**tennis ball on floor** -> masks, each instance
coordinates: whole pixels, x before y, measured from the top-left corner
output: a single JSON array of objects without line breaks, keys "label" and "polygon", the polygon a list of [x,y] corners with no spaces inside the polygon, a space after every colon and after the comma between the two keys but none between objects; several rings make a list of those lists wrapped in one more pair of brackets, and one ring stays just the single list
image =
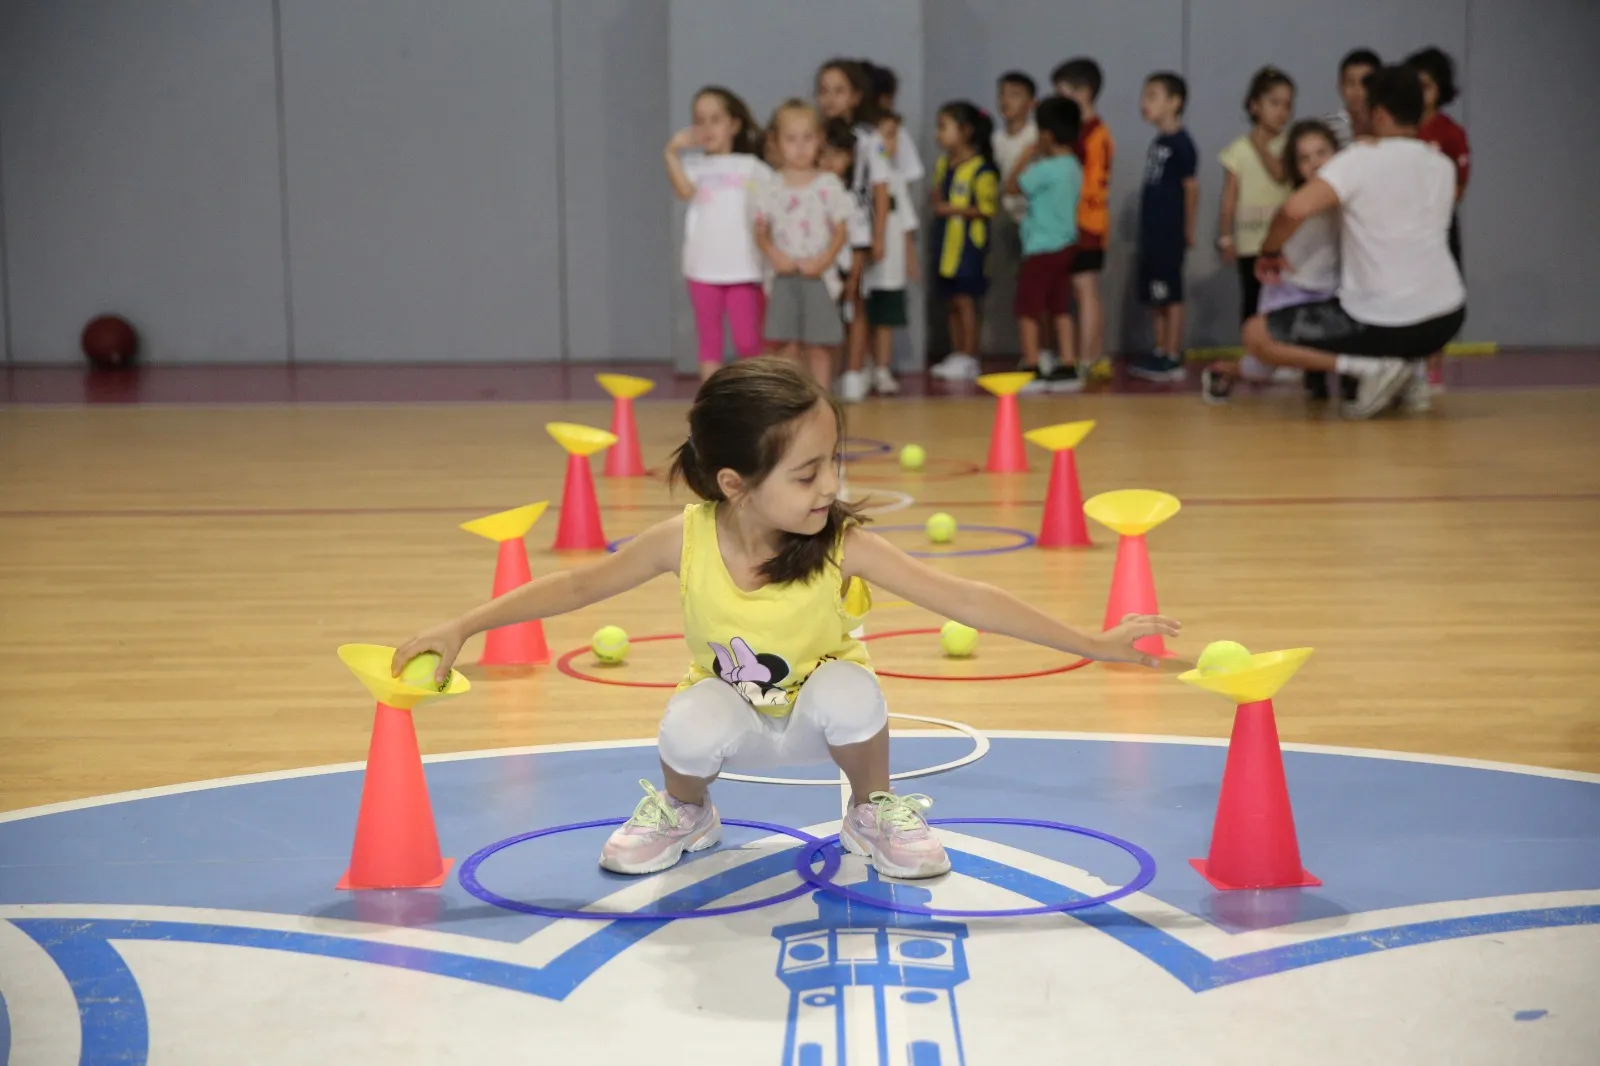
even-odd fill
[{"label": "tennis ball on floor", "polygon": [[591,646],[594,653],[600,661],[608,663],[622,663],[626,658],[629,647],[628,636],[622,628],[614,625],[606,625],[596,631],[592,638]]},{"label": "tennis ball on floor", "polygon": [[908,444],[901,449],[900,456],[900,464],[906,471],[917,471],[923,467],[926,459],[926,452],[922,446],[915,444]]},{"label": "tennis ball on floor", "polygon": [[425,652],[414,657],[402,668],[400,680],[411,687],[442,691],[448,686],[448,676],[444,683],[435,682],[434,677],[442,659],[437,653]]},{"label": "tennis ball on floor", "polygon": [[973,654],[978,638],[978,630],[952,620],[944,623],[940,631],[940,641],[945,654],[951,657],[967,657]]},{"label": "tennis ball on floor", "polygon": [[934,543],[947,543],[952,540],[958,528],[955,519],[947,513],[940,512],[933,515],[927,520],[925,528],[928,539]]},{"label": "tennis ball on floor", "polygon": [[1250,668],[1252,660],[1251,653],[1242,645],[1233,641],[1215,641],[1205,647],[1195,665],[1202,674],[1213,675],[1237,672]]}]

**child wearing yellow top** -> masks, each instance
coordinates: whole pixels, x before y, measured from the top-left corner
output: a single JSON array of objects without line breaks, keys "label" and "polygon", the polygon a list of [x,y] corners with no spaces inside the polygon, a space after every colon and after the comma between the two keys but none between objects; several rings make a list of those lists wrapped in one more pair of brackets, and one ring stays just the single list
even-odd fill
[{"label": "child wearing yellow top", "polygon": [[1250,131],[1231,142],[1219,155],[1224,171],[1217,247],[1224,262],[1236,261],[1240,283],[1242,323],[1256,314],[1262,285],[1255,275],[1255,263],[1272,218],[1292,191],[1283,166],[1284,133],[1293,114],[1295,86],[1287,74],[1269,65],[1254,74],[1243,105],[1252,124]]},{"label": "child wearing yellow top", "polygon": [[1000,589],[934,569],[865,530],[858,509],[840,498],[842,410],[822,386],[788,360],[764,356],[720,368],[702,385],[689,414],[689,435],[673,460],[672,473],[703,501],[639,534],[614,554],[577,569],[553,572],[412,639],[396,650],[394,675],[419,653],[439,654],[438,677],[445,677],[465,641],[476,632],[580,609],[669,573],[676,573],[692,660],[689,671],[668,702],[657,740],[665,789],[648,784],[631,818],[608,838],[599,861],[604,868],[629,875],[656,872],[720,841],[721,822],[706,790],[718,774],[830,759],[844,773],[854,792],[839,835],[847,850],[867,857],[881,874],[904,878],[933,877],[950,869],[948,855],[922,816],[932,800],[891,792],[886,701],[864,645],[849,632],[859,623],[847,605],[846,592],[858,578],[949,619],[1088,658],[1163,666],[1133,646],[1142,636],[1177,634],[1178,624],[1161,616],[1128,615],[1115,629],[1092,635],[1060,623]]}]

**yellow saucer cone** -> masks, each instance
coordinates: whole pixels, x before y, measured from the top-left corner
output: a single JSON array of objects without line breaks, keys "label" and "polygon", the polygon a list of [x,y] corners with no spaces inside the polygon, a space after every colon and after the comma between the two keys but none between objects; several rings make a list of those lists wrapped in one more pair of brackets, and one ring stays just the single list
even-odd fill
[{"label": "yellow saucer cone", "polygon": [[1205,673],[1195,668],[1178,675],[1178,681],[1227,697],[1240,704],[1270,700],[1294,676],[1313,652],[1312,648],[1293,649],[1252,654],[1248,668],[1222,673]]},{"label": "yellow saucer cone", "polygon": [[1018,371],[987,374],[978,377],[975,382],[981,387],[997,396],[1015,395],[1037,376],[1031,371]]},{"label": "yellow saucer cone", "polygon": [[1032,430],[1024,434],[1025,439],[1032,443],[1052,452],[1066,451],[1074,448],[1092,431],[1096,424],[1095,419],[1075,422],[1064,423]]},{"label": "yellow saucer cone", "polygon": [[402,710],[410,710],[424,703],[465,693],[470,689],[470,683],[466,677],[453,669],[443,692],[430,687],[417,687],[391,676],[391,668],[396,648],[367,644],[346,644],[338,648],[338,656],[377,701],[391,707]]},{"label": "yellow saucer cone", "polygon": [[524,537],[536,523],[548,507],[548,500],[535,503],[485,516],[460,524],[461,529],[499,543]]},{"label": "yellow saucer cone", "polygon": [[1181,509],[1181,503],[1176,497],[1160,491],[1141,489],[1126,489],[1100,493],[1084,503],[1084,511],[1091,518],[1121,535],[1128,536],[1140,535],[1160,525],[1175,515]]},{"label": "yellow saucer cone", "polygon": [[633,399],[648,393],[656,386],[652,380],[634,376],[610,373],[596,374],[596,380],[607,393],[614,398]]},{"label": "yellow saucer cone", "polygon": [[572,423],[552,422],[545,425],[548,433],[571,455],[589,456],[615,444],[618,438],[607,430]]}]

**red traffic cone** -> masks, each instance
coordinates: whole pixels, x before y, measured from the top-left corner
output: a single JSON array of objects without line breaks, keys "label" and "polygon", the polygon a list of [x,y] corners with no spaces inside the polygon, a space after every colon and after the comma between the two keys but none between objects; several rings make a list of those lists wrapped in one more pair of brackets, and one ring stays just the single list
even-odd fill
[{"label": "red traffic cone", "polygon": [[1302,868],[1295,825],[1287,786],[1272,701],[1267,699],[1237,705],[1208,856],[1189,862],[1213,887],[1224,890],[1316,886],[1323,882]]},{"label": "red traffic cone", "polygon": [[1016,393],[1036,377],[1032,372],[1009,372],[979,376],[976,383],[998,397],[986,467],[987,472],[998,473],[1025,472],[1029,470],[1021,427],[1019,409]]},{"label": "red traffic cone", "polygon": [[607,546],[588,456],[616,443],[617,438],[607,431],[566,423],[551,423],[545,427],[569,454],[560,518],[553,548],[559,551],[605,550]]},{"label": "red traffic cone", "polygon": [[1051,451],[1053,456],[1049,483],[1037,546],[1044,548],[1093,546],[1086,525],[1075,457],[1075,448],[1094,427],[1095,421],[1089,420],[1035,429],[1025,434],[1027,440]]},{"label": "red traffic cone", "polygon": [[340,658],[377,701],[350,864],[335,887],[342,889],[434,888],[443,884],[452,860],[442,857],[411,711],[416,706],[470,690],[470,683],[458,672],[452,671],[444,690],[393,677],[390,668],[395,649],[375,645],[353,644],[339,647]]},{"label": "red traffic cone", "polygon": [[[498,555],[493,585],[493,596],[497,598],[530,581],[531,577],[524,538],[547,508],[547,500],[462,523],[462,529],[498,543]],[[541,621],[536,619],[490,630],[486,635],[484,649],[478,664],[501,666],[510,665],[547,664],[551,658]]]},{"label": "red traffic cone", "polygon": [[618,440],[608,451],[603,471],[605,476],[614,478],[646,476],[646,469],[643,463],[634,416],[633,400],[654,388],[654,382],[634,376],[615,374],[598,374],[596,379],[613,399],[613,418],[610,431]]},{"label": "red traffic cone", "polygon": [[[1176,498],[1162,492],[1133,489],[1099,494],[1085,503],[1084,510],[1090,517],[1119,533],[1119,541],[1103,628],[1108,630],[1118,625],[1127,613],[1154,614],[1159,612],[1145,533],[1175,515],[1182,505]],[[1163,658],[1175,657],[1167,650],[1160,634],[1153,634],[1135,641],[1135,647],[1148,654]]]},{"label": "red traffic cone", "polygon": [[[541,620],[535,619],[488,630],[479,665],[506,665],[547,664],[552,660]],[[532,580],[525,545],[521,538],[500,542],[492,596],[497,598]]]},{"label": "red traffic cone", "polygon": [[452,861],[442,857],[411,713],[379,702],[369,749],[360,807],[349,867],[335,887],[342,890],[359,889],[431,888],[442,886]]}]

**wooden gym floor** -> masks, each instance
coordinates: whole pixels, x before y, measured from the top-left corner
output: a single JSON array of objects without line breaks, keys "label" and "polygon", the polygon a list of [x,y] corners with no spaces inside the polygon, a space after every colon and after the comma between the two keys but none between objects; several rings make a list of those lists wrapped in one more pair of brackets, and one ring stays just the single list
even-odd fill
[{"label": "wooden gym floor", "polygon": [[[551,419],[608,424],[604,403],[0,407],[0,810],[163,784],[364,758],[371,702],[333,654],[341,642],[391,643],[488,595],[494,548],[457,528],[458,522],[537,499],[560,500],[564,456],[541,427]],[[1025,427],[1092,417],[1099,425],[1078,452],[1085,494],[1129,486],[1165,489],[1185,501],[1181,514],[1149,536],[1161,607],[1186,623],[1180,653],[1226,637],[1260,650],[1311,645],[1317,653],[1276,702],[1283,740],[1600,770],[1600,466],[1600,389],[1451,392],[1428,417],[1346,425],[1283,393],[1207,409],[1190,396],[1098,395],[1024,400]],[[883,459],[851,464],[851,489],[914,502],[878,522],[918,524],[939,509],[965,524],[1038,529],[1046,457],[1035,449],[1032,475],[969,474],[984,458],[992,401],[918,397],[851,410],[851,436],[928,446],[930,464],[916,476]],[[887,680],[892,708],[995,728],[1226,736],[1228,707],[1173,680],[1094,668],[1038,679],[976,683]],[[667,691],[583,682],[548,667],[480,684],[467,696],[418,715],[425,753],[652,735]],[[1096,550],[954,557],[939,564],[1005,586],[1081,626],[1100,624],[1113,558],[1111,534],[1095,526]],[[636,637],[680,631],[674,588],[666,580],[546,625],[555,654],[580,647],[600,624],[618,623]],[[904,637],[873,645],[875,662],[892,671],[949,675],[1029,671],[1066,660],[992,637],[970,663],[941,660],[934,637]],[[608,536],[632,534],[683,503],[657,481],[598,481]],[[683,400],[640,401],[645,460],[658,464],[682,432]],[[684,666],[680,642],[643,643],[608,678],[669,682]],[[937,625],[920,609],[889,603],[872,612],[869,632]],[[582,559],[550,553],[554,512],[527,538],[535,574]],[[954,548],[1001,547],[1009,537],[964,531]],[[906,547],[927,547],[918,532],[890,533]]]}]

